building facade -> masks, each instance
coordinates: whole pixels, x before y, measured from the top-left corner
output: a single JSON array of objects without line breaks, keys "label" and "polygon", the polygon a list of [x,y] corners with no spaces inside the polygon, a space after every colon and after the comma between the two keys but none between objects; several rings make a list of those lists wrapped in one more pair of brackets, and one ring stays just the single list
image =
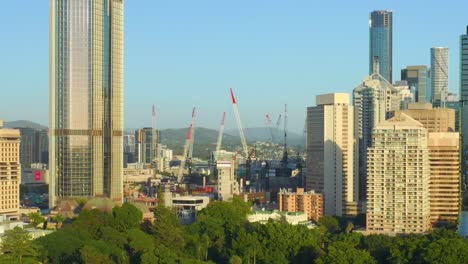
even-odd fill
[{"label": "building facade", "polygon": [[409,116],[419,122],[430,132],[456,132],[455,121],[455,110],[447,108],[433,108],[431,103],[410,103],[407,110],[396,111],[395,113],[401,112]]},{"label": "building facade", "polygon": [[324,198],[324,211],[325,215],[335,215],[340,216],[357,214],[358,192],[358,182],[355,176],[357,173],[354,163],[355,152],[354,143],[354,108],[350,103],[350,94],[342,93],[319,95],[315,98],[317,106],[307,108],[307,156],[306,165],[308,169],[305,180],[307,190],[313,190],[323,194]]},{"label": "building facade", "polygon": [[381,10],[379,11],[374,11],[370,14],[369,27],[370,40],[369,61],[369,75],[374,73],[375,66],[375,62],[378,62],[379,66],[379,73],[392,84],[392,49],[393,13],[390,11],[385,11]]},{"label": "building facade", "polygon": [[147,127],[145,128],[139,129],[135,131],[135,162],[140,163],[144,163],[148,164],[153,162],[157,157],[158,147],[160,144],[160,130],[154,130],[151,128]]},{"label": "building facade", "polygon": [[429,159],[430,171],[430,178],[429,189],[430,203],[431,221],[434,225],[439,222],[457,222],[460,211],[460,159],[459,134],[455,132],[433,132],[428,134]]},{"label": "building facade", "polygon": [[424,103],[427,102],[431,102],[430,94],[427,90],[429,86],[428,81],[430,80],[429,76],[430,74],[428,68],[424,64],[419,66],[408,66],[404,69],[401,70],[401,80],[407,81],[409,86],[414,88],[416,93],[415,96],[415,101]]},{"label": "building facade", "polygon": [[218,197],[219,199],[225,201],[232,199],[234,195],[239,194],[239,185],[236,179],[235,166],[235,160],[220,160],[216,162],[216,168],[218,180],[218,187],[217,185]]},{"label": "building facade", "polygon": [[465,184],[468,184],[468,120],[468,25],[466,34],[462,34],[460,37],[460,94],[459,92],[460,100],[460,125],[461,138],[462,158],[463,159],[462,166],[462,170],[463,180]]},{"label": "building facade", "polygon": [[324,199],[322,194],[311,191],[305,192],[303,188],[297,188],[297,192],[292,192],[282,188],[278,194],[279,211],[294,212],[303,212],[307,214],[308,220],[312,220],[316,222],[324,215],[323,208]]},{"label": "building facade", "polygon": [[396,234],[423,233],[430,229],[430,208],[429,191],[430,177],[429,154],[427,139],[428,133],[421,123],[402,113],[400,113],[391,118],[378,124],[373,131],[373,142],[372,147],[368,148],[367,217],[367,229],[368,233]]},{"label": "building facade", "polygon": [[118,203],[122,203],[123,135],[123,55],[124,5],[123,0],[50,0],[50,7],[50,151],[50,206],[55,207],[57,200],[78,197],[86,198],[98,196],[106,196]]},{"label": "building facade", "polygon": [[444,107],[447,100],[448,92],[449,89],[448,84],[448,78],[449,70],[448,66],[449,60],[448,53],[449,51],[447,47],[432,47],[431,50],[431,88],[434,106],[439,107]]},{"label": "building facade", "polygon": [[7,219],[18,219],[20,200],[20,196],[19,189],[21,182],[20,146],[20,131],[16,129],[3,129],[3,121],[0,119],[0,202],[0,217]]}]

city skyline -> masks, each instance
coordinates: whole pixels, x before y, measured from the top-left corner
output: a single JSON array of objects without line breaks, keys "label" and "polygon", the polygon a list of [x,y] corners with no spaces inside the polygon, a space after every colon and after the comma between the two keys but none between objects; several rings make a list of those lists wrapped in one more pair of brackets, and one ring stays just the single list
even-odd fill
[{"label": "city skyline", "polygon": [[[368,21],[370,12],[381,9],[393,11],[393,79],[398,80],[399,71],[409,65],[430,65],[430,48],[434,46],[447,46],[450,50],[450,71],[449,82],[450,92],[458,93],[459,81],[459,35],[465,30],[466,22],[462,11],[464,3],[448,4],[444,7],[425,5],[422,12],[413,12],[421,6],[411,3],[395,3],[388,1],[378,4],[368,1],[358,4],[342,3],[342,8],[337,8],[330,2],[319,7],[303,2],[291,4],[276,2],[248,4],[244,2],[223,4],[212,1],[199,3],[155,3],[143,2],[140,6],[130,2],[126,2],[126,54],[130,54],[126,59],[125,128],[151,125],[151,104],[156,103],[158,110],[158,124],[161,128],[186,127],[190,119],[190,110],[194,105],[198,106],[199,112],[198,126],[218,128],[220,112],[228,111],[226,128],[235,127],[228,91],[230,85],[234,88],[239,99],[239,107],[245,127],[263,127],[265,112],[277,117],[284,103],[289,103],[289,128],[294,131],[302,131],[305,118],[305,107],[313,105],[315,96],[330,90],[349,93],[368,73]],[[8,42],[0,44],[4,51],[5,64],[0,69],[5,75],[3,86],[7,100],[0,108],[0,117],[7,121],[26,119],[48,125],[48,20],[44,19],[49,7],[48,1],[38,1],[26,10],[15,2],[8,2],[0,22],[7,18],[9,23],[16,23],[15,30],[5,27],[0,31],[7,39],[14,39],[15,47]],[[339,73],[340,78],[336,78],[336,69],[344,69],[336,63],[353,66]],[[440,20],[429,20],[430,15],[443,11]],[[20,8],[24,16],[22,20],[13,16],[15,10]],[[20,78],[17,72],[20,67],[30,78]],[[431,28],[430,32],[412,30],[418,25],[423,28]],[[327,12],[334,12],[335,21],[327,20]],[[13,55],[19,47],[23,56]],[[348,46],[340,49],[344,37]],[[352,30],[343,30],[343,21]],[[32,38],[35,42],[25,41]],[[25,91],[30,96],[24,97]],[[265,100],[258,100],[262,95]],[[36,111],[29,111],[33,106]]]}]

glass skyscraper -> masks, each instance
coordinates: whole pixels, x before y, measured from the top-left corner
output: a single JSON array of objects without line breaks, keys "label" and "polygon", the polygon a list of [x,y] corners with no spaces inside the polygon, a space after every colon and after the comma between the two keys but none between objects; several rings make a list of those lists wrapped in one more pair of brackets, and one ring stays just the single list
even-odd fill
[{"label": "glass skyscraper", "polygon": [[55,206],[58,200],[69,198],[109,197],[116,202],[122,203],[123,135],[123,27],[124,5],[123,0],[50,0],[50,7],[50,159],[50,207]]},{"label": "glass skyscraper", "polygon": [[468,131],[468,25],[466,34],[461,35],[460,40],[460,103],[459,105],[461,114],[460,118],[461,146],[463,151],[462,160],[463,158],[462,167],[462,174],[464,178],[465,188],[468,183]]},{"label": "glass skyscraper", "polygon": [[369,25],[370,29],[370,39],[369,62],[369,74],[374,73],[375,61],[378,61],[379,67],[378,66],[379,72],[388,82],[392,83],[392,11],[373,11],[370,15]]},{"label": "glass skyscraper", "polygon": [[439,107],[444,107],[447,100],[448,92],[449,89],[448,84],[448,72],[449,70],[448,65],[449,61],[448,53],[449,51],[447,47],[432,47],[431,50],[431,87],[433,102],[434,106]]},{"label": "glass skyscraper", "polygon": [[408,66],[404,69],[401,70],[401,80],[407,81],[408,85],[415,88],[416,94],[416,102],[430,102],[430,98],[427,89],[428,85],[428,81],[430,73],[426,66],[421,65],[419,66]]}]

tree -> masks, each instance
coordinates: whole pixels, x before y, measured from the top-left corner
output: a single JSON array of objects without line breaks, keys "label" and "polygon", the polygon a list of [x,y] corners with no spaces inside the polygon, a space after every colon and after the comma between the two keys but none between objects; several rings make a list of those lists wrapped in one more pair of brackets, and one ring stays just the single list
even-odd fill
[{"label": "tree", "polygon": [[39,224],[43,224],[45,222],[45,218],[39,213],[36,212],[28,214],[28,217],[31,223],[33,223],[34,227],[36,228]]},{"label": "tree", "polygon": [[368,252],[363,250],[359,250],[349,245],[344,242],[338,241],[333,243],[329,245],[327,254],[323,255],[317,259],[316,263],[321,264],[331,263],[350,264],[372,264],[377,263]]},{"label": "tree", "polygon": [[2,242],[0,246],[0,263],[33,263],[37,262],[38,250],[37,246],[32,242],[31,237],[28,232],[19,227],[15,227],[14,229],[6,232],[5,236],[2,237]]},{"label": "tree", "polygon": [[59,214],[57,214],[53,219],[54,223],[55,221],[57,225],[56,224],[56,229],[58,229],[63,225],[61,224],[65,221],[65,217],[63,215]]},{"label": "tree", "polygon": [[112,222],[115,228],[120,231],[125,231],[125,230],[138,227],[143,218],[143,215],[141,211],[137,209],[134,205],[128,203],[124,203],[121,207],[117,206],[113,208],[112,215],[113,213],[113,218]]},{"label": "tree", "polygon": [[325,228],[329,233],[334,234],[340,231],[339,221],[335,218],[331,216],[324,216],[319,219],[319,225]]},{"label": "tree", "polygon": [[229,264],[242,264],[242,258],[236,255],[235,255],[231,257],[229,261]]},{"label": "tree", "polygon": [[441,238],[441,239],[431,242],[423,254],[423,258],[426,263],[444,263],[448,264],[465,263],[468,259],[468,242],[459,238]]}]

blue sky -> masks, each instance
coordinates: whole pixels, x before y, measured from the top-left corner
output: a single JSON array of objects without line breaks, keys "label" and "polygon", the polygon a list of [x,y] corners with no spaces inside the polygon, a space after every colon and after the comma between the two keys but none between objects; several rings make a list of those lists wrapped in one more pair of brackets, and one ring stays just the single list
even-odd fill
[{"label": "blue sky", "polygon": [[[209,0],[125,0],[125,127],[135,127],[151,125],[151,104],[156,103],[158,114],[158,127],[185,127],[189,124],[192,106],[198,106],[198,126],[218,128],[223,111],[228,112],[227,127],[235,127],[228,87],[233,87],[237,97],[242,120],[245,127],[264,126],[266,113],[270,113],[274,120],[282,110],[284,103],[288,104],[290,129],[296,131],[303,129],[307,106],[314,106],[316,94],[332,92],[350,92],[368,75],[368,15],[371,10],[386,9],[394,11],[393,59],[394,81],[400,78],[400,69],[408,65],[430,64],[430,47],[435,46],[448,46],[450,50],[450,92],[458,92],[459,35],[465,32],[468,21],[468,1],[455,0],[435,1],[373,0],[346,1],[340,0],[319,1],[301,0],[241,0],[231,1]],[[49,96],[48,80],[49,0],[32,0],[28,1],[4,1],[0,13],[0,118],[6,120],[28,119],[44,124],[48,124]]]}]

